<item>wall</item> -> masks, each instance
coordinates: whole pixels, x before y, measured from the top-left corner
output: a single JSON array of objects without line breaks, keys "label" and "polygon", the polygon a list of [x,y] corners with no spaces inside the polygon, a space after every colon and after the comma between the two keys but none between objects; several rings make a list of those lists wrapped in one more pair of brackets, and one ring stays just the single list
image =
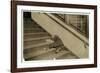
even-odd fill
[{"label": "wall", "polygon": [[[1,0],[0,3],[0,10],[1,8],[0,15],[0,73],[10,73],[10,0]],[[50,71],[31,72],[29,73],[99,73],[100,71],[100,45],[98,44],[98,67],[96,68],[77,69],[62,70]],[[98,14],[99,12],[98,17],[99,20],[100,18],[100,0],[96,1],[98,0],[38,0],[39,1],[52,1],[57,2],[70,3],[85,4],[90,4],[97,5],[97,3],[99,7]],[[100,24],[99,26],[100,22],[98,19],[98,32],[99,30],[100,32]],[[100,37],[100,33],[99,31],[98,33],[98,37]],[[99,44],[100,42],[100,38],[98,38],[98,42]],[[34,0],[36,1],[38,1],[36,0]]]}]

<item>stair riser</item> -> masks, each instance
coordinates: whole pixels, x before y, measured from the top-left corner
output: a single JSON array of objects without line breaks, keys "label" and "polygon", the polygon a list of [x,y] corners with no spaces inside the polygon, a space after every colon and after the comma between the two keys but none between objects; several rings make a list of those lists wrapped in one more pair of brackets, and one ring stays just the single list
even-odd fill
[{"label": "stair riser", "polygon": [[31,30],[27,31],[24,31],[24,33],[34,33],[45,32],[42,30]]},{"label": "stair riser", "polygon": [[24,26],[24,28],[41,28],[38,26]]},{"label": "stair riser", "polygon": [[44,37],[49,37],[49,35],[48,34],[40,35],[42,34],[38,34],[34,35],[28,35],[24,36],[24,39],[31,38],[38,38],[41,37],[39,38]]},{"label": "stair riser", "polygon": [[36,48],[45,47],[49,47],[49,44],[46,44],[37,46],[36,45],[30,46],[26,47],[28,46],[24,46],[25,49]]},{"label": "stair riser", "polygon": [[40,37],[42,38],[39,37],[35,38],[25,39],[24,42],[31,41],[35,41],[38,40],[36,41],[43,40],[50,39],[50,37]]},{"label": "stair riser", "polygon": [[48,48],[48,46],[42,46],[40,47],[33,48],[25,49],[24,50],[24,54],[33,53],[38,51],[42,49],[44,50],[48,50],[45,48]]},{"label": "stair riser", "polygon": [[33,29],[30,28],[28,29],[24,29],[24,32],[28,32],[35,31],[45,31],[40,29],[42,28],[31,28]]},{"label": "stair riser", "polygon": [[25,47],[27,45],[31,45],[34,44],[32,45],[43,43],[46,41],[44,40],[35,40],[37,41],[32,41],[24,42]]}]

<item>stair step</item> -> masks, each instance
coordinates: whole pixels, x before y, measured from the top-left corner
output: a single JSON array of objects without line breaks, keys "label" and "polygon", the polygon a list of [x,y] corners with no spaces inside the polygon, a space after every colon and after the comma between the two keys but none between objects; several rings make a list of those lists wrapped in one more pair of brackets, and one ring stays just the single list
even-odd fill
[{"label": "stair step", "polygon": [[37,23],[31,20],[25,20],[24,23],[24,25],[34,25],[32,24],[36,25],[35,24],[37,25]]},{"label": "stair step", "polygon": [[35,47],[27,49],[24,49],[24,54],[29,54],[27,53],[35,52],[42,49],[46,49],[44,50],[48,49],[49,46],[47,45],[43,45],[45,46]]},{"label": "stair step", "polygon": [[26,54],[24,54],[24,58],[27,59],[32,58],[36,56],[38,56],[42,54],[50,52],[55,50],[56,49],[52,49],[46,50],[42,49],[35,52],[33,52]]},{"label": "stair step", "polygon": [[53,43],[52,40],[51,42],[47,42],[36,44],[34,46],[34,44],[26,46],[24,46],[24,49],[35,48],[36,47],[47,46],[52,43]]},{"label": "stair step", "polygon": [[41,30],[34,30],[28,31],[24,31],[24,33],[35,33],[44,32],[46,31],[39,29]]},{"label": "stair step", "polygon": [[36,36],[41,35],[47,35],[49,33],[43,32],[40,32],[36,33],[25,33],[24,36],[29,35],[38,35]]},{"label": "stair step", "polygon": [[57,53],[55,53],[55,51],[49,53],[43,54],[39,56],[34,57],[35,60],[51,60],[56,59],[66,54],[69,54],[71,52],[64,50],[61,51]]},{"label": "stair step", "polygon": [[24,42],[24,45],[28,45],[35,44],[33,45],[37,44],[47,42],[43,39],[39,40],[37,40]]},{"label": "stair step", "polygon": [[24,42],[29,41],[39,40],[44,39],[49,39],[51,37],[49,36],[44,36],[46,37],[42,37],[30,38],[24,39]]},{"label": "stair step", "polygon": [[[24,31],[36,31],[37,29],[37,31],[41,29],[39,28],[25,28]],[[43,30],[43,29],[42,28],[42,30]]]},{"label": "stair step", "polygon": [[[29,41],[28,43],[30,43],[30,44],[27,44],[27,42],[24,42],[24,46],[27,46],[27,45],[33,45],[34,44],[34,45],[41,44],[41,43],[50,42],[53,43],[54,41],[51,40],[51,39],[47,39],[47,40],[38,40],[38,41],[36,40],[36,41]],[[44,49],[48,48],[48,45],[45,45],[40,47],[36,47],[35,48],[33,47],[34,48],[24,49],[24,53],[29,53],[29,52],[33,52],[42,49],[43,47]],[[34,42],[34,43],[33,43]],[[26,43],[26,44],[25,43]],[[44,47],[45,47],[45,48]]]},{"label": "stair step", "polygon": [[24,36],[24,39],[32,38],[36,38],[47,37],[51,37],[47,34],[42,34],[44,35],[37,34],[35,35],[28,35]]},{"label": "stair step", "polygon": [[25,19],[24,22],[24,24],[30,24],[28,23],[37,24],[36,22],[30,19]]},{"label": "stair step", "polygon": [[26,21],[25,20],[24,25],[30,25],[33,24],[31,25],[35,24],[36,24],[36,23],[29,20],[30,21]]},{"label": "stair step", "polygon": [[42,28],[40,26],[36,25],[28,25],[23,27],[26,29],[27,28]]},{"label": "stair step", "polygon": [[23,22],[25,23],[24,26],[39,26],[39,25],[35,23],[30,21],[31,22]]}]

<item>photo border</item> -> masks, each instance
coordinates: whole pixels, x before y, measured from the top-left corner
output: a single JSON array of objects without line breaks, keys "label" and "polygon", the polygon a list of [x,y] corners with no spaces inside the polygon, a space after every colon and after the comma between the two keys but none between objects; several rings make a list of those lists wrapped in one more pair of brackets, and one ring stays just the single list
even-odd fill
[{"label": "photo border", "polygon": [[[24,1],[11,1],[11,71],[12,73],[17,72],[21,72],[36,71],[41,71],[50,70],[54,70],[69,69],[84,68],[88,68],[97,67],[97,6],[95,5],[86,5],[72,4],[55,3],[41,2]],[[90,64],[76,65],[71,65],[57,66],[43,67],[26,68],[17,68],[17,5],[21,5],[32,6],[41,6],[50,7],[54,7],[69,8],[74,8],[89,9],[93,9],[94,11],[94,64]]]}]

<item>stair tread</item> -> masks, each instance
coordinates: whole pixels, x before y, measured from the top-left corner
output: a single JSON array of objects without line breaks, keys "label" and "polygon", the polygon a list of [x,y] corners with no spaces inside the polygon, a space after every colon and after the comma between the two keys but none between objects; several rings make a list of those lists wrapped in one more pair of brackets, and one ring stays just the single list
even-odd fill
[{"label": "stair tread", "polygon": [[46,42],[44,39],[40,39],[42,40],[30,41],[24,42],[24,45],[28,45],[41,43]]},{"label": "stair tread", "polygon": [[24,36],[27,35],[31,35],[42,34],[40,35],[45,34],[49,34],[45,32],[39,32],[37,33],[25,33]]},{"label": "stair tread", "polygon": [[25,24],[24,27],[41,27],[39,25],[31,23],[27,24]]},{"label": "stair tread", "polygon": [[[35,38],[47,37],[51,37],[47,34],[40,34],[42,35],[36,34],[38,35],[28,35],[24,36],[24,39]],[[40,39],[39,38],[39,40],[40,40]]]},{"label": "stair tread", "polygon": [[25,28],[24,31],[25,31],[34,30],[32,31],[37,30],[41,30],[38,28]]},{"label": "stair tread", "polygon": [[38,50],[38,51],[33,53],[33,52],[26,54],[25,53],[25,57],[24,55],[25,59],[37,56],[48,52],[54,51],[56,49],[51,49],[47,50],[41,49],[42,50]]},{"label": "stair tread", "polygon": [[23,47],[26,49],[33,48],[43,46],[48,45],[54,42],[52,42],[51,40],[51,42],[47,42],[36,44],[34,46],[34,44],[26,46]]},{"label": "stair tread", "polygon": [[24,31],[24,33],[37,33],[46,32],[43,30],[34,30],[30,31]]},{"label": "stair tread", "polygon": [[25,41],[31,41],[44,39],[49,39],[51,37],[49,36],[43,36],[45,37],[41,37],[29,38],[23,40]]},{"label": "stair tread", "polygon": [[25,20],[27,21],[24,21],[24,25],[28,25],[31,24],[34,25],[32,24],[37,25],[37,23],[33,21],[29,20]]}]

